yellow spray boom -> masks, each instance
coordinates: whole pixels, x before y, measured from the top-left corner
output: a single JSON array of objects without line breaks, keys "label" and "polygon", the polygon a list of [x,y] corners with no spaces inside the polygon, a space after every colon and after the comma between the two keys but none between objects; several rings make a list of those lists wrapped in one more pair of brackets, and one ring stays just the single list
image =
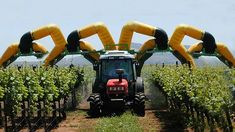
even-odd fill
[{"label": "yellow spray boom", "polygon": [[[165,31],[159,28],[139,22],[133,21],[134,22],[129,22],[123,26],[118,44],[115,44],[113,38],[105,24],[101,22],[94,23],[84,27],[79,30],[76,30],[70,33],[67,38],[67,43],[61,31],[57,25],[52,24],[44,26],[30,32],[25,33],[21,38],[19,43],[15,43],[8,47],[7,49],[0,59],[0,66],[3,65],[7,66],[9,64],[8,60],[14,61],[18,56],[23,55],[28,55],[33,52],[35,56],[39,55],[35,53],[46,54],[47,50],[41,45],[35,42],[34,41],[50,35],[52,39],[55,44],[55,46],[47,57],[44,62],[46,66],[50,64],[54,64],[64,57],[65,55],[72,54],[82,54],[86,58],[93,64],[99,61],[100,54],[102,54],[108,50],[127,50],[130,54],[135,54],[135,58],[140,64],[140,69],[148,58],[152,56],[153,53],[157,52],[170,51],[180,60],[182,64],[189,63],[192,67],[196,67],[194,60],[192,56],[197,57],[204,55],[213,55],[217,56],[220,60],[230,67],[235,67],[235,60],[232,54],[224,44],[220,43],[216,43],[214,37],[209,33],[192,26],[182,24],[182,25],[177,26],[175,30],[169,40],[167,35]],[[131,45],[134,32],[153,37],[145,42],[137,52],[131,50]],[[97,34],[101,41],[104,47],[104,51],[98,51],[89,43],[80,39],[84,39],[95,34]],[[187,50],[182,43],[184,36],[188,36],[201,41],[198,43],[193,45]]]},{"label": "yellow spray boom", "polygon": [[0,66],[6,67],[7,66],[17,59],[20,56],[30,56],[32,55],[38,57],[36,58],[40,58],[42,57],[46,54],[48,53],[48,52],[45,47],[38,43],[34,42],[32,44],[32,49],[29,49],[29,52],[23,52],[25,53],[20,52],[20,48],[19,43],[14,43],[9,46],[3,54],[1,58],[0,59]]}]

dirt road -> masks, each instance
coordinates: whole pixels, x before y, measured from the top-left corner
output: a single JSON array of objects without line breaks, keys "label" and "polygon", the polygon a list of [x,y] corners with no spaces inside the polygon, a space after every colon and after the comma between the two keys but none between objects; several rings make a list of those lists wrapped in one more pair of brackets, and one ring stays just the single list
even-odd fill
[{"label": "dirt road", "polygon": [[[165,110],[146,110],[146,113],[144,117],[138,117],[138,120],[139,124],[144,131],[173,131],[184,131],[183,126],[178,122],[174,121],[174,117],[175,117],[177,113],[171,113]],[[97,122],[103,117],[99,118],[91,118],[87,115],[87,111],[89,107],[88,103],[84,102],[82,103],[81,103],[78,110],[68,112],[67,115],[67,119],[63,121],[60,123],[58,128],[51,130],[54,132],[68,132],[87,131],[95,131],[95,129]]]},{"label": "dirt road", "polygon": [[[179,122],[175,122],[174,119],[173,115],[166,111],[162,110],[146,110],[146,114],[145,117],[138,117],[139,121],[139,124],[144,131],[172,131],[177,132],[183,131],[187,131],[189,130],[185,130]],[[76,112],[72,112],[68,113],[68,116],[66,120],[60,123],[58,128],[51,130],[54,132],[69,132],[88,131],[95,131],[95,128],[96,124],[100,118],[89,118],[89,116],[87,116],[86,111],[82,110],[77,110]]]}]

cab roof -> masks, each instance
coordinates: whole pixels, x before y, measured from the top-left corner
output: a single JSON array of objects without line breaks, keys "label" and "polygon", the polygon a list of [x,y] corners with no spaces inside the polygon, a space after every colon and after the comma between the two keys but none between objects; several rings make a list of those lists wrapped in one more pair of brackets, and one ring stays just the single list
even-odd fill
[{"label": "cab roof", "polygon": [[104,54],[100,56],[101,61],[103,59],[134,59],[134,55],[133,55],[129,53],[127,52],[129,51],[124,51],[115,50],[111,51],[108,51]]}]

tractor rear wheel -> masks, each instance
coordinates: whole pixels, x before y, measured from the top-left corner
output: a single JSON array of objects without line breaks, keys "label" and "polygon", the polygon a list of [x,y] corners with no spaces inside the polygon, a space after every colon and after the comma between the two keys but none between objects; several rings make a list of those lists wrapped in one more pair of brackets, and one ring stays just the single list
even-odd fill
[{"label": "tractor rear wheel", "polygon": [[100,94],[96,93],[93,94],[92,93],[88,99],[89,103],[90,101],[90,109],[88,114],[92,117],[98,117],[101,113],[102,102]]},{"label": "tractor rear wheel", "polygon": [[146,97],[144,93],[140,92],[140,93],[135,94],[134,101],[134,111],[137,115],[138,116],[145,116],[145,101]]}]

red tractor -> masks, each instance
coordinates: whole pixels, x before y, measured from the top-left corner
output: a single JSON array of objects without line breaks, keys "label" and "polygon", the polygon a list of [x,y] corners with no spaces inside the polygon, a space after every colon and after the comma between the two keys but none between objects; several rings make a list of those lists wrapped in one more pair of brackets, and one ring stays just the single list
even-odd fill
[{"label": "red tractor", "polygon": [[119,109],[123,109],[127,106],[133,109],[136,114],[140,116],[145,116],[145,103],[144,84],[142,78],[137,76],[136,70],[138,66],[138,62],[134,61],[134,56],[130,54],[126,51],[110,51],[105,54],[101,56],[98,63],[94,67],[97,73],[92,89],[92,93],[88,99],[90,103],[90,112],[89,112],[91,116],[97,116],[101,114],[105,110],[108,108]]}]

